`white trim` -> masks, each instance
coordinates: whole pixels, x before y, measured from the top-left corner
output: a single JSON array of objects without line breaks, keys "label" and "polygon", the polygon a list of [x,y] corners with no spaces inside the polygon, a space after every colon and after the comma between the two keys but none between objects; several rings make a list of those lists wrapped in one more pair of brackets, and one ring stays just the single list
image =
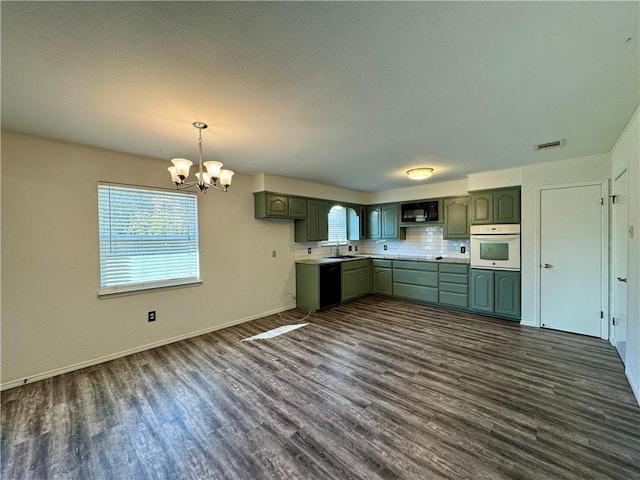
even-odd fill
[{"label": "white trim", "polygon": [[625,373],[631,387],[632,391],[633,392],[638,403],[640,406],[640,383],[631,375],[631,371],[628,366],[625,369]]},{"label": "white trim", "polygon": [[67,366],[32,375],[26,378],[22,378],[10,381],[0,384],[0,391],[5,390],[66,373],[95,365],[165,345],[222,329],[288,310],[295,308],[295,303],[284,307],[280,307],[269,311],[224,323],[220,325],[176,336],[111,354]]},{"label": "white trim", "polygon": [[638,105],[631,116],[630,116],[623,130],[620,134],[618,138],[612,147],[609,153],[613,154],[619,144],[621,140],[625,135],[625,134],[631,127],[631,125],[636,117],[640,115],[640,103]]},{"label": "white trim", "polygon": [[606,180],[536,186],[535,208],[536,212],[534,221],[535,241],[535,267],[534,271],[535,291],[535,310],[534,314],[535,324],[530,326],[541,327],[541,281],[540,270],[541,260],[540,256],[541,250],[541,195],[543,191],[576,187],[599,185],[601,189],[601,196],[605,201],[602,207],[601,223],[602,239],[601,262],[601,306],[603,314],[601,321],[601,330],[600,339],[609,340],[609,208],[608,204],[609,192],[609,179]]}]

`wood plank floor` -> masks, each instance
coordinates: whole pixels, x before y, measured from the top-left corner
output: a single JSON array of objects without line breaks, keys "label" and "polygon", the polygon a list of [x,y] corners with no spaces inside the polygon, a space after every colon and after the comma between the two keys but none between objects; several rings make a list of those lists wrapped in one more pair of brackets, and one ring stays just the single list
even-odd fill
[{"label": "wood plank floor", "polygon": [[371,296],[309,317],[310,325],[273,339],[249,342],[239,340],[286,323],[297,323],[300,312],[286,312],[284,323],[277,315],[3,392],[2,397],[1,475],[3,479],[487,479],[640,479],[640,409],[632,394],[616,352],[606,341],[553,331],[519,327],[517,323]]}]

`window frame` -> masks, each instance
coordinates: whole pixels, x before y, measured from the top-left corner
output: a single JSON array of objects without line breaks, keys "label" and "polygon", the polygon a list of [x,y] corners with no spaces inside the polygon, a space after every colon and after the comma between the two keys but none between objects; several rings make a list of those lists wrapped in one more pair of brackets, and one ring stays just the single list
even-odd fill
[{"label": "window frame", "polygon": [[[148,186],[99,181],[97,191],[98,235],[99,271],[99,285],[98,298],[109,298],[146,293],[159,290],[196,286],[202,284],[200,263],[200,242],[198,196],[196,192],[178,191],[170,189]],[[105,259],[103,255],[103,245],[102,216],[106,215],[110,222],[114,218],[113,211],[102,212],[101,197],[101,188],[111,188],[128,189],[141,192],[145,194],[152,194],[156,192],[167,200],[172,196],[184,197],[185,205],[188,210],[187,223],[188,233],[171,234],[165,231],[161,234],[149,234],[149,237],[161,237],[173,240],[195,235],[195,240],[180,243],[175,247],[195,249],[196,258],[194,264],[196,275],[192,275],[168,278],[163,278],[159,280],[147,280],[129,283],[120,283],[116,285],[103,285],[103,270]],[[139,209],[131,209],[131,212],[144,212],[144,208]],[[146,238],[139,241],[153,242],[154,238]],[[113,232],[109,226],[109,236],[117,236]],[[128,255],[121,255],[122,259]],[[190,200],[186,201],[187,196]]]}]

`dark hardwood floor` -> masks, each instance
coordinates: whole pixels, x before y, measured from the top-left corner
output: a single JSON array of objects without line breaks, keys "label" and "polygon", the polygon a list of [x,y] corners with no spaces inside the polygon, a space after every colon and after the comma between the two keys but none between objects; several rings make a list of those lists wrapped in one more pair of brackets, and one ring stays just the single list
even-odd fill
[{"label": "dark hardwood floor", "polygon": [[[516,323],[372,296],[311,316],[306,327],[269,340],[243,342],[239,340],[284,323],[277,315],[3,392],[2,397],[2,479],[457,479],[640,479],[640,409],[633,396],[615,350],[606,341],[553,331],[519,327]],[[286,312],[287,323],[298,323],[301,312]]]}]

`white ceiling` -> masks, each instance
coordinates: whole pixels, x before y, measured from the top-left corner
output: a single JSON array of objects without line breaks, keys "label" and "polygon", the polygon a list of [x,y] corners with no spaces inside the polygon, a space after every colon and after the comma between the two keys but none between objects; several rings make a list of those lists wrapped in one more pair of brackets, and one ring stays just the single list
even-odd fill
[{"label": "white ceiling", "polygon": [[[375,3],[53,2],[2,2],[2,128],[168,160],[178,155],[197,160],[195,120],[205,121],[211,127],[203,133],[206,159],[218,159],[237,172],[287,175],[364,191],[375,191],[412,185],[403,172],[421,164],[436,169],[429,183],[463,178],[470,173],[610,151],[640,99],[639,2],[469,2]],[[565,147],[536,153],[534,144],[566,138]]]}]

